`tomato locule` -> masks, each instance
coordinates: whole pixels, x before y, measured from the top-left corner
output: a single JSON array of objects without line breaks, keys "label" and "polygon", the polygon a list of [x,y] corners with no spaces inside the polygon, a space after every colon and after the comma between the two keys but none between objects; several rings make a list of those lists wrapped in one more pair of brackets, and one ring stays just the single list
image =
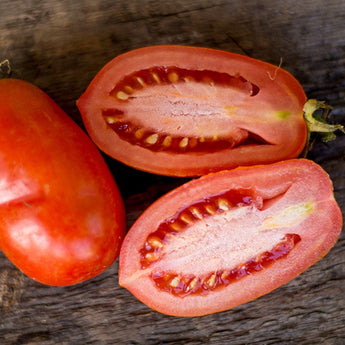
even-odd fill
[{"label": "tomato locule", "polygon": [[326,255],[336,242],[342,229],[342,215],[333,195],[332,184],[326,172],[314,162],[303,159],[293,159],[273,164],[239,168],[210,174],[186,183],[167,194],[150,206],[134,223],[124,240],[120,255],[119,284],[130,291],[140,300],[153,309],[165,314],[177,316],[200,316],[226,310],[257,298],[275,289],[294,278]]},{"label": "tomato locule", "polygon": [[0,84],[0,216],[0,248],[5,254],[22,272],[41,283],[58,286],[75,284],[87,280],[102,272],[112,264],[118,255],[125,232],[125,214],[123,202],[117,186],[104,160],[97,148],[82,130],[41,90],[27,82],[13,79],[1,79]]},{"label": "tomato locule", "polygon": [[251,58],[237,54],[206,48],[179,46],[154,46],[137,49],[116,57],[102,68],[77,102],[78,107],[89,135],[99,148],[112,157],[134,168],[157,174],[175,176],[198,176],[217,171],[236,167],[271,163],[299,156],[306,143],[307,129],[303,116],[303,107],[306,101],[306,96],[302,87],[294,77],[282,68]]}]

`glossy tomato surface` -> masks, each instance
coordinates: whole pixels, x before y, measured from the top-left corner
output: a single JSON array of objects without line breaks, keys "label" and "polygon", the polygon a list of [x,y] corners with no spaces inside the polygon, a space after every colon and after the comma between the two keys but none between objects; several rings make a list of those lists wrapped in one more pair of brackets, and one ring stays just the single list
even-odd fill
[{"label": "glossy tomato surface", "polygon": [[234,167],[276,162],[281,160],[298,157],[306,143],[306,128],[303,116],[303,106],[306,101],[306,96],[301,86],[293,76],[281,68],[244,56],[227,52],[203,48],[180,46],[154,46],[134,50],[117,57],[104,66],[95,77],[77,103],[87,130],[90,136],[100,149],[117,160],[140,170],[163,175],[180,176],[196,176]]},{"label": "glossy tomato surface", "polygon": [[27,82],[11,79],[2,79],[0,83],[0,221],[0,248],[17,267],[33,279],[48,285],[69,285],[81,282],[102,272],[111,265],[118,255],[125,230],[125,213],[122,199],[116,184],[98,149],[81,129],[42,91]]},{"label": "glossy tomato surface", "polygon": [[277,288],[295,277],[319,260],[330,250],[337,240],[342,227],[342,214],[334,198],[331,182],[326,172],[317,164],[305,159],[294,159],[270,165],[240,168],[210,174],[182,185],[161,198],[139,217],[126,236],[120,254],[119,284],[130,291],[142,302],[161,313],[178,316],[198,316],[222,311],[252,300]]}]

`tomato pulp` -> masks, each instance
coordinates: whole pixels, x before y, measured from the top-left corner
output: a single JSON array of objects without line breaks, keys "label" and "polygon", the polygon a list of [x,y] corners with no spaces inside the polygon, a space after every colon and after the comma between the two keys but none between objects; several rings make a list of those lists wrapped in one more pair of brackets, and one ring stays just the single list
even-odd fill
[{"label": "tomato pulp", "polygon": [[125,232],[125,214],[123,202],[117,186],[104,160],[97,148],[82,130],[42,91],[27,82],[11,79],[1,79],[0,84],[0,173],[1,177],[0,190],[0,248],[17,267],[30,277],[42,283],[50,285],[69,285],[79,283],[100,273],[110,266],[118,255]]},{"label": "tomato pulp", "polygon": [[254,299],[275,289],[294,278],[324,256],[336,242],[342,227],[342,215],[333,195],[332,183],[324,170],[314,162],[303,159],[295,159],[268,165],[240,168],[210,174],[182,185],[161,198],[148,208],[137,220],[127,234],[120,253],[119,284],[133,293],[139,300],[161,313],[178,316],[199,316],[225,310]]},{"label": "tomato pulp", "polygon": [[89,135],[101,150],[116,159],[137,169],[162,175],[181,176],[196,176],[235,167],[275,162],[297,157],[305,147],[307,130],[303,116],[303,106],[306,101],[306,96],[301,86],[293,76],[283,69],[261,61],[240,55],[212,49],[181,46],[156,46],[138,49],[116,57],[102,68],[77,102],[78,107]]}]

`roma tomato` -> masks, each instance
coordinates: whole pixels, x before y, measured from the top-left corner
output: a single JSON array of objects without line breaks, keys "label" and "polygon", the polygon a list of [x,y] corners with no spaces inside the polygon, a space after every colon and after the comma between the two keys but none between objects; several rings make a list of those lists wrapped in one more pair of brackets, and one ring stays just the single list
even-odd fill
[{"label": "roma tomato", "polygon": [[50,285],[69,285],[81,282],[102,272],[113,263],[118,254],[125,231],[125,214],[123,202],[116,184],[98,149],[81,129],[41,90],[27,82],[11,79],[2,79],[0,83],[0,221],[0,248],[5,254],[19,269],[32,278],[42,283]]},{"label": "roma tomato", "polygon": [[138,49],[118,56],[103,67],[77,102],[87,130],[90,136],[100,149],[117,160],[140,170],[163,175],[180,176],[195,176],[230,168],[273,162],[298,157],[306,143],[306,126],[303,117],[303,106],[306,101],[306,96],[301,86],[291,74],[276,66],[244,56],[227,52],[203,48],[180,46],[155,46]]},{"label": "roma tomato", "polygon": [[275,289],[294,278],[324,256],[336,242],[342,227],[342,214],[334,198],[330,179],[321,167],[309,160],[295,159],[264,166],[246,167],[214,173],[186,183],[161,198],[139,217],[127,234],[120,252],[119,284],[130,291],[141,301],[159,312],[176,316],[199,316],[225,310],[254,299]]}]

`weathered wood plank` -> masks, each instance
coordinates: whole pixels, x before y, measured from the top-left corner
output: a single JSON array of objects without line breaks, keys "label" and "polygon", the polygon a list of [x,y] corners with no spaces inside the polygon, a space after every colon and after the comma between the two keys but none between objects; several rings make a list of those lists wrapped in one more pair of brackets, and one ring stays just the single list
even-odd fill
[{"label": "weathered wood plank", "polygon": [[[19,0],[1,0],[0,5],[0,61],[6,58],[10,60],[14,75],[34,83],[49,94],[81,125],[80,116],[75,106],[75,102],[98,70],[114,56],[137,47],[159,44],[176,44],[205,46],[237,52],[278,64],[282,58],[283,66],[299,79],[309,96],[328,101],[334,106],[334,121],[345,123],[345,2],[338,0],[275,1],[207,0],[174,1],[134,0],[129,1],[95,0],[88,2],[73,0],[33,0],[24,2]],[[222,313],[196,318],[183,319],[166,316],[150,310],[117,284],[118,262],[100,276],[79,285],[65,288],[49,287],[36,283],[23,275],[0,253],[0,343],[5,344],[189,344],[319,344],[342,345],[345,338],[345,235],[341,234],[340,240],[327,256],[296,279],[273,292],[247,304]],[[135,171],[107,158],[127,202],[129,226],[147,206],[159,196],[184,180],[160,177]],[[334,183],[336,197],[344,214],[345,206],[345,136],[340,136],[336,141],[328,144],[317,143],[309,156],[322,165],[330,175]]]}]

